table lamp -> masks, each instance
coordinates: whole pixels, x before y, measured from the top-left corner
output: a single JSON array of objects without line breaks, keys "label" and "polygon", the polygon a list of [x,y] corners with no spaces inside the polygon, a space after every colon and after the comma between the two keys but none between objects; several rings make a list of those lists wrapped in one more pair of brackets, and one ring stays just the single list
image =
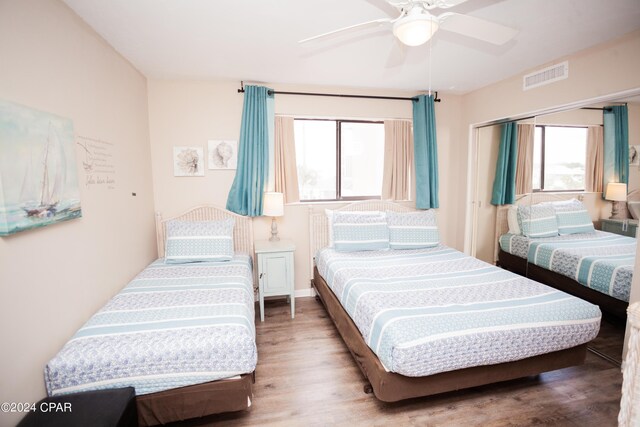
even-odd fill
[{"label": "table lamp", "polygon": [[619,217],[621,213],[620,202],[625,202],[627,199],[627,184],[623,183],[613,183],[611,182],[607,184],[604,198],[613,202],[612,205],[612,214],[610,219],[624,219]]},{"label": "table lamp", "polygon": [[274,242],[279,241],[276,218],[284,215],[284,204],[283,193],[277,192],[264,192],[263,209],[263,216],[272,216],[271,233],[271,238],[268,240]]}]

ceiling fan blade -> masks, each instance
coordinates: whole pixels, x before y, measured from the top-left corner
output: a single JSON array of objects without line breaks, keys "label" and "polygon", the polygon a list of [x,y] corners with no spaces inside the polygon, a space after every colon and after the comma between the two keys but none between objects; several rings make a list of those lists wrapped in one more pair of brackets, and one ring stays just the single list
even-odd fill
[{"label": "ceiling fan blade", "polygon": [[[427,3],[429,4],[424,6],[427,10],[434,9],[434,8],[445,9],[453,7],[465,2],[469,0],[435,0]],[[428,2],[423,2],[426,3]]]},{"label": "ceiling fan blade", "polygon": [[456,33],[497,45],[504,44],[513,38],[518,32],[518,30],[469,15],[465,15],[449,12],[439,15],[438,18],[440,29]]},{"label": "ceiling fan blade", "polygon": [[385,23],[390,23],[395,20],[388,18],[384,18],[365,22],[342,28],[315,36],[301,40],[297,43],[303,44],[312,41],[335,35],[335,34],[356,29],[379,25]]},{"label": "ceiling fan blade", "polygon": [[395,6],[390,2],[386,0],[364,0],[368,3],[385,13],[391,16],[397,16],[399,12],[399,8]]},{"label": "ceiling fan blade", "polygon": [[393,68],[401,66],[405,63],[406,55],[407,46],[403,43],[399,41],[395,36],[394,38],[394,42],[387,58],[385,69]]}]

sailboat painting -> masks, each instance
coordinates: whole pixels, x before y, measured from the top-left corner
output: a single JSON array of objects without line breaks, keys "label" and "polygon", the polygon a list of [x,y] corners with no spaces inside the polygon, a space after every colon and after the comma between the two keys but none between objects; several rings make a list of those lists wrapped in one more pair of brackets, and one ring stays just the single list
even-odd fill
[{"label": "sailboat painting", "polygon": [[75,152],[73,124],[71,120],[2,100],[0,100],[0,237],[22,231],[81,217],[80,199]]}]

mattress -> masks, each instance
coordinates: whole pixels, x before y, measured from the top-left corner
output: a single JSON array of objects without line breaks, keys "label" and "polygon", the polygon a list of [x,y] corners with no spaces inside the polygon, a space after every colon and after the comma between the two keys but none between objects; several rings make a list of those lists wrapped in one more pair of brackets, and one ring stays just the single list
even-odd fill
[{"label": "mattress", "polygon": [[79,391],[134,386],[137,396],[226,378],[255,371],[257,357],[255,335],[253,277],[250,256],[237,253],[231,261],[182,264],[165,264],[162,259],[155,261],[138,275],[87,322],[45,367],[45,383],[49,396]]},{"label": "mattress", "polygon": [[577,346],[593,339],[598,334],[601,314],[598,307],[557,290],[493,266],[444,246],[427,249],[374,251],[341,253],[329,248],[320,249],[316,257],[318,271],[354,322],[367,344],[378,357],[386,370],[410,377],[424,376],[471,367],[513,361]]},{"label": "mattress", "polygon": [[500,237],[499,242],[503,251],[526,259],[531,263],[575,280],[585,286],[628,303],[632,279],[636,248],[636,239],[606,232],[597,231],[593,233],[576,234],[546,238],[529,238],[521,235],[505,234]]}]

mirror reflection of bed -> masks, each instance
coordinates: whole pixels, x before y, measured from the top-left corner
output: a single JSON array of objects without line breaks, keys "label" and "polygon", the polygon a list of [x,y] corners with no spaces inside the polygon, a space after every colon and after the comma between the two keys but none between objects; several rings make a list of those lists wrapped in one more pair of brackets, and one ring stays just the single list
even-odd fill
[{"label": "mirror reflection of bed", "polygon": [[[534,183],[524,190],[519,185],[514,205],[530,207],[540,203],[563,203],[572,199],[582,203],[598,233],[602,230],[611,234],[612,239],[634,236],[638,221],[635,217],[640,209],[640,167],[630,154],[628,197],[627,202],[620,202],[622,219],[610,220],[613,202],[604,198],[605,188],[595,188],[585,180],[594,179],[591,165],[599,159],[590,160],[589,143],[582,143],[582,147],[571,146],[571,142],[566,143],[567,147],[554,147],[554,134],[587,132],[592,138],[603,129],[603,107],[627,104],[629,123],[629,147],[634,147],[640,140],[640,97],[636,96],[529,117],[517,121],[518,129],[526,131],[526,127],[536,129],[529,153],[533,158],[531,170],[523,174]],[[478,126],[475,131],[476,157],[475,186],[473,200],[473,222],[471,244],[471,254],[485,261],[496,264],[537,281],[548,284],[599,305],[604,314],[600,336],[591,345],[592,351],[619,365],[622,357],[629,292],[618,292],[613,296],[590,289],[565,275],[558,274],[533,263],[528,259],[530,246],[522,246],[518,257],[501,249],[500,237],[509,233],[508,213],[509,205],[493,206],[491,200],[502,129],[502,121]],[[550,152],[565,150],[563,164],[541,164],[546,152],[546,160],[550,163]],[[578,178],[575,172],[575,158],[585,158],[583,165],[584,175]],[[582,268],[584,281],[590,278],[586,264]],[[619,287],[620,278],[611,277],[612,287]],[[560,168],[564,168],[565,176],[553,176]],[[634,261],[633,257],[624,262],[632,269]],[[610,269],[624,268],[618,262]],[[556,255],[560,249],[547,249]],[[627,281],[631,286],[631,273]],[[540,250],[545,249],[545,245],[539,245]],[[512,214],[518,211],[514,206]],[[541,188],[541,179],[545,185]]]}]

